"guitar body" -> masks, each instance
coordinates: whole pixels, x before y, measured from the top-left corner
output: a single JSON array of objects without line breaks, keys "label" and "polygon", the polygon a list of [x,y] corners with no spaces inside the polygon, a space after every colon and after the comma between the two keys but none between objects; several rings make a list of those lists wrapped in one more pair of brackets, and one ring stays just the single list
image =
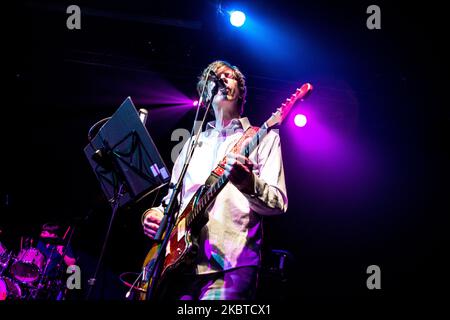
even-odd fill
[{"label": "guitar body", "polygon": [[[184,210],[179,216],[172,231],[169,236],[169,241],[167,245],[159,281],[156,290],[161,286],[169,275],[176,270],[181,271],[193,265],[198,251],[199,232],[201,227],[207,223],[208,219],[205,212],[203,214],[202,225],[195,228],[187,228],[186,220],[196,206],[197,202],[205,192],[206,188],[201,186],[192,198]],[[151,248],[144,261],[143,268],[146,270],[152,270],[160,248],[160,243],[154,243]],[[143,279],[140,286],[139,300],[145,300],[148,286],[152,284],[152,280],[151,275],[144,272]],[[164,233],[163,238],[166,237]]]}]

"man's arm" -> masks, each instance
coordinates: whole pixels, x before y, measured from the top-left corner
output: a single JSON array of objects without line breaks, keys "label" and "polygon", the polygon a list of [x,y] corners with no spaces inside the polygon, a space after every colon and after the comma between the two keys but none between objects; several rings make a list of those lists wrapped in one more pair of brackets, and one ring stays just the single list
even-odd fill
[{"label": "man's arm", "polygon": [[[65,251],[64,260],[65,264],[69,266],[71,265],[75,265],[76,264],[76,260],[74,257],[73,251],[72,251],[70,247],[68,247],[66,253]],[[64,253],[64,247],[62,246],[57,246],[57,250],[60,255],[63,255]]]}]

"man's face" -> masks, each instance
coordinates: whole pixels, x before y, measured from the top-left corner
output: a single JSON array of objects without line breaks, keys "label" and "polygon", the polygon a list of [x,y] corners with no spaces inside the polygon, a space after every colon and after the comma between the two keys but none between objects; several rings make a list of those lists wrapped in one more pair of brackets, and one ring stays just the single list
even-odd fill
[{"label": "man's face", "polygon": [[214,100],[219,103],[216,99],[224,100],[237,103],[240,93],[238,85],[238,81],[235,79],[233,70],[227,66],[223,66],[216,69],[216,74],[218,78],[222,79],[226,87],[226,95],[219,93]]}]

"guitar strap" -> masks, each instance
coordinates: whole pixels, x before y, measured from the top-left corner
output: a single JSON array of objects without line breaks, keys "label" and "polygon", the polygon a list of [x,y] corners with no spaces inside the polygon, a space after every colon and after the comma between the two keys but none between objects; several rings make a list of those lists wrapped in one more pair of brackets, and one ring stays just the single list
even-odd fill
[{"label": "guitar strap", "polygon": [[[250,138],[254,137],[260,128],[258,127],[250,126],[244,133],[240,139],[236,143],[230,151],[230,153],[239,153],[245,141]],[[205,186],[209,187],[215,183],[223,174],[225,170],[226,156],[225,156],[211,173],[205,182]],[[153,208],[150,208],[143,212],[141,219],[141,222],[143,225],[146,214]],[[180,214],[181,212],[177,213]]]},{"label": "guitar strap", "polygon": [[[230,151],[229,153],[240,153],[242,147],[244,143],[247,139],[252,138],[255,136],[259,129],[258,127],[250,126],[244,133]],[[219,163],[214,170],[213,169],[205,184],[206,186],[210,186],[212,185],[224,174],[226,161],[227,156],[225,156]]]}]

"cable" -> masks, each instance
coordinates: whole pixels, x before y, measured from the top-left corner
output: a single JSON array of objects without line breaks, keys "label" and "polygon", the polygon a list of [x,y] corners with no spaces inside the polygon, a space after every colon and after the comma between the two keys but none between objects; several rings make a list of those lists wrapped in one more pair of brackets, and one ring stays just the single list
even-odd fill
[{"label": "cable", "polygon": [[88,141],[91,147],[95,150],[98,148],[95,148],[92,142],[92,132],[95,128],[101,124],[106,123],[112,117],[108,117],[103,119],[102,119],[97,122],[92,126],[91,127],[88,132]]}]

